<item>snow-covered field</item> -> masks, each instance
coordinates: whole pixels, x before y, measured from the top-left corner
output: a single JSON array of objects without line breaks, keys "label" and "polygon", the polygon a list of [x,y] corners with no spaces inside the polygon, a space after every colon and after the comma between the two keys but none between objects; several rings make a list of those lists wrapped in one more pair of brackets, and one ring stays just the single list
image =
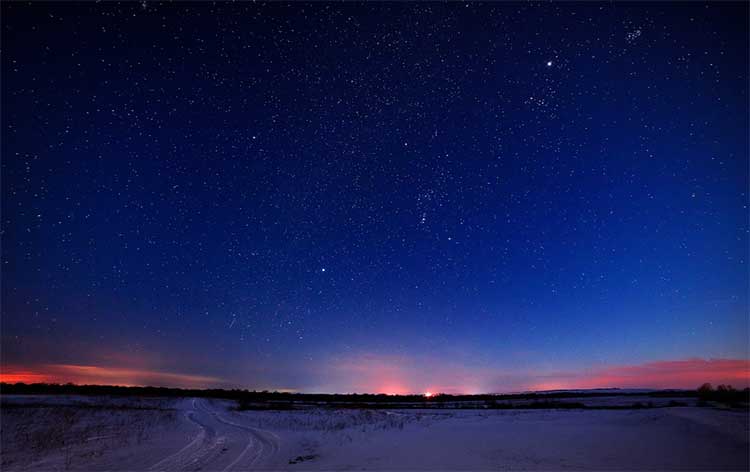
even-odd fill
[{"label": "snow-covered field", "polygon": [[280,469],[351,470],[437,470],[559,470],[563,469],[628,470],[748,470],[748,412],[692,407],[620,410],[402,410],[314,409],[291,411],[236,411],[234,402],[220,400],[49,396],[3,396],[0,420],[2,470],[276,470]]}]

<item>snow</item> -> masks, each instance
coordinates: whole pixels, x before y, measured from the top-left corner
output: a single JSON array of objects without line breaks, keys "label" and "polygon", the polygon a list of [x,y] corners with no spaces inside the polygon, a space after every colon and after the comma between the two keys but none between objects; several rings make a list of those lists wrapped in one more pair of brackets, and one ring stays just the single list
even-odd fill
[{"label": "snow", "polygon": [[[630,410],[414,410],[377,410],[316,408],[288,411],[235,411],[233,402],[223,400],[48,396],[2,396],[2,470],[266,470],[295,469],[301,470],[488,469],[543,470],[555,469],[622,470],[687,469],[748,470],[748,412],[689,406]],[[632,404],[633,398],[622,398],[621,403]]]}]

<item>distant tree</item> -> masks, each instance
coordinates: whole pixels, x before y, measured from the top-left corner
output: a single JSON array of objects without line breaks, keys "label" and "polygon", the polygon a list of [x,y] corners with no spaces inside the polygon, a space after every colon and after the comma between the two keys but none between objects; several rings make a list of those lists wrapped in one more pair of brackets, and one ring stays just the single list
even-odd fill
[{"label": "distant tree", "polygon": [[707,406],[707,401],[712,399],[714,395],[714,391],[712,385],[709,383],[703,383],[697,390],[699,402],[699,406]]}]

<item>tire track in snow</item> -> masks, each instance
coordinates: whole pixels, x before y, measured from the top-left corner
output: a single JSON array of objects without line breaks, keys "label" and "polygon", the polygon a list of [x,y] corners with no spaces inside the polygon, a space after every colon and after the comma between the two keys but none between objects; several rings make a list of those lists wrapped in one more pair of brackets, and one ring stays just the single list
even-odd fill
[{"label": "tire track in snow", "polygon": [[219,422],[245,431],[251,433],[249,443],[236,459],[223,470],[226,471],[239,464],[255,444],[256,452],[249,466],[254,466],[263,459],[268,459],[274,456],[279,450],[279,437],[272,432],[263,430],[234,422],[221,416],[212,408],[207,406],[206,402],[200,402],[203,411],[212,415]]},{"label": "tire track in snow", "polygon": [[251,436],[251,440],[249,441],[247,446],[245,448],[236,459],[223,469],[223,471],[228,471],[238,463],[242,460],[249,450],[253,447],[255,443],[255,439]]},{"label": "tire track in snow", "polygon": [[190,421],[200,427],[200,432],[184,447],[177,452],[161,460],[149,468],[150,471],[165,470],[185,470],[199,463],[201,459],[209,454],[223,443],[223,438],[217,438],[214,429],[200,422],[193,417],[196,408],[197,407],[195,398],[192,403],[194,410],[185,412],[185,417]]}]

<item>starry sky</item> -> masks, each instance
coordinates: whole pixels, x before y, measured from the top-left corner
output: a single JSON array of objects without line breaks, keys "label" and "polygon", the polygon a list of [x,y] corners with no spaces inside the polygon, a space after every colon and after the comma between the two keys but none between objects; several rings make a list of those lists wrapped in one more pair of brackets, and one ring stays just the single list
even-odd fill
[{"label": "starry sky", "polygon": [[4,380],[232,387],[313,392],[497,392],[552,388],[627,387],[694,387],[705,381],[748,384],[748,3],[428,3],[164,4],[2,2],[2,371]]}]

